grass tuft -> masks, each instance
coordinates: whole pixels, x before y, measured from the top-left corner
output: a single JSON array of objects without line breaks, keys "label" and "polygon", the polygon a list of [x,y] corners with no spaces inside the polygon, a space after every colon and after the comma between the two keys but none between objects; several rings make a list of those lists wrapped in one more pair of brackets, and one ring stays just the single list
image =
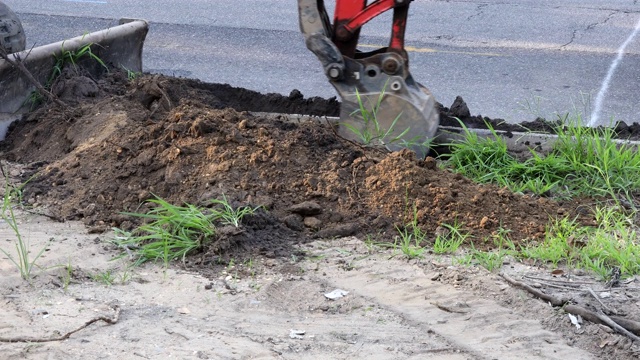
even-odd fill
[{"label": "grass tuft", "polygon": [[18,187],[10,185],[9,177],[5,177],[5,184],[4,195],[2,201],[2,210],[0,215],[4,222],[8,225],[15,235],[15,244],[16,256],[3,249],[0,250],[15,266],[19,270],[21,278],[30,282],[33,275],[32,273],[36,265],[37,260],[41,257],[46,249],[46,245],[34,256],[30,257],[30,245],[28,240],[23,237],[18,224],[14,210],[14,201],[22,202],[22,191],[24,184]]},{"label": "grass tuft", "polygon": [[610,128],[587,128],[577,119],[557,128],[558,139],[550,153],[545,155],[532,150],[526,159],[518,159],[509,153],[505,141],[494,132],[494,137],[482,138],[464,127],[465,140],[450,144],[452,152],[447,159],[447,163],[453,170],[481,183],[493,183],[507,187],[514,192],[529,192],[539,195],[551,195],[559,197],[594,196],[605,196],[616,199],[620,196],[627,197],[632,192],[640,189],[640,177],[636,175],[640,167],[640,154],[633,147],[615,142],[615,131]]},{"label": "grass tuft", "polygon": [[216,228],[217,224],[240,227],[242,218],[255,212],[259,208],[253,208],[246,206],[233,208],[224,195],[222,199],[215,199],[210,202],[217,206],[212,209],[207,209],[188,204],[181,206],[173,205],[162,199],[158,198],[147,200],[154,207],[146,213],[136,213],[126,212],[122,214],[144,219],[145,223],[130,232],[120,229],[114,229],[116,235],[114,242],[132,256],[136,257],[136,266],[148,261],[162,261],[166,268],[172,260],[184,260],[186,256],[202,247],[216,238]]}]

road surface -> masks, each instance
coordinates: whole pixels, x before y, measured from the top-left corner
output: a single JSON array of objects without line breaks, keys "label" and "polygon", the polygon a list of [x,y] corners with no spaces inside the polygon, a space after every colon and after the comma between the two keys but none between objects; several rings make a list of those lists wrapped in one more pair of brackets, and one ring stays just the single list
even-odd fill
[{"label": "road surface", "polygon": [[[599,123],[608,123],[612,119],[633,122],[639,121],[640,101],[640,5],[637,0],[602,1],[598,0],[438,1],[417,0],[412,3],[406,41],[410,51],[411,72],[416,79],[431,89],[438,101],[448,107],[458,94],[465,99],[473,113],[518,122],[541,116],[551,119],[566,113],[579,114],[588,122],[597,106]],[[298,26],[296,1],[269,0],[217,1],[191,0],[159,0],[151,3],[120,0],[4,0],[22,19],[30,45],[42,45],[113,25],[121,17],[145,18],[151,22],[151,30],[145,44],[144,62],[146,71],[196,78],[209,82],[226,83],[259,91],[287,94],[295,88],[307,96],[334,97],[335,92],[325,79],[314,55],[305,48]],[[389,15],[366,25],[361,42],[367,46],[386,45],[390,26]],[[600,91],[606,78],[606,91]]]}]

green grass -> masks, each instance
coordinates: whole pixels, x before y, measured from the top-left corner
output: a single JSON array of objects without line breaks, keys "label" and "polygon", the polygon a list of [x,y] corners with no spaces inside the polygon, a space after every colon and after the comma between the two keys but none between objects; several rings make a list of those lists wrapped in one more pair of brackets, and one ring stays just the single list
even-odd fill
[{"label": "green grass", "polygon": [[593,227],[580,226],[573,221],[567,219],[563,219],[553,222],[547,231],[545,239],[541,244],[529,246],[522,249],[520,256],[541,261],[556,267],[561,265],[588,270],[607,280],[614,266],[620,268],[622,275],[626,277],[640,274],[640,243],[638,237],[637,227],[629,215],[609,207],[598,207],[595,211],[597,226]]},{"label": "green grass", "polygon": [[515,244],[509,237],[509,230],[501,227],[492,237],[485,239],[486,244],[492,242],[496,247],[496,251],[485,251],[477,250],[471,243],[471,248],[469,252],[463,256],[454,258],[452,263],[466,266],[478,265],[483,267],[489,271],[493,272],[500,269],[504,262],[505,256],[517,256],[518,252]]},{"label": "green grass", "polygon": [[62,73],[62,71],[67,64],[70,64],[76,68],[78,62],[85,58],[91,59],[95,61],[108,71],[108,68],[102,59],[92,52],[92,47],[96,44],[89,43],[75,51],[65,50],[63,43],[60,55],[54,55],[56,61],[55,62],[53,72],[50,76],[48,84],[52,84],[55,79]]},{"label": "green grass", "polygon": [[357,88],[355,90],[358,108],[350,114],[351,117],[359,120],[362,125],[358,127],[348,123],[340,123],[340,125],[345,127],[354,134],[357,140],[365,146],[384,146],[390,144],[395,144],[407,148],[412,148],[419,147],[425,149],[429,148],[431,144],[431,139],[422,139],[419,135],[409,139],[404,138],[411,130],[410,126],[404,129],[397,129],[396,126],[402,115],[400,111],[391,122],[390,127],[382,126],[386,121],[379,118],[380,111],[385,94],[387,85],[386,83],[374,103],[369,98],[362,96]]},{"label": "green grass", "polygon": [[14,210],[14,202],[18,201],[22,202],[22,189],[25,185],[17,186],[11,185],[8,177],[5,177],[5,184],[4,195],[2,201],[2,210],[0,216],[13,232],[15,236],[15,240],[14,244],[15,250],[15,256],[10,252],[4,249],[0,250],[14,265],[18,270],[22,279],[29,281],[32,279],[34,269],[37,261],[43,254],[46,249],[46,245],[41,248],[34,256],[29,255],[31,248],[28,239],[24,238],[19,227]]},{"label": "green grass", "polygon": [[127,74],[127,78],[129,81],[133,81],[139,77],[143,75],[142,72],[138,72],[131,70],[127,68],[123,65],[121,65],[123,69],[126,73]]},{"label": "green grass", "polygon": [[421,258],[426,249],[423,245],[425,239],[425,235],[419,227],[409,226],[411,227],[396,228],[399,234],[395,237],[394,248],[398,250],[408,258],[410,259]]},{"label": "green grass", "polygon": [[240,223],[243,217],[254,214],[260,207],[253,208],[246,206],[234,208],[232,206],[228,201],[225,195],[223,194],[221,199],[214,199],[209,202],[216,206],[211,211],[214,218],[218,220],[224,225],[231,225],[237,228],[240,226]]},{"label": "green grass", "polygon": [[[88,43],[75,51],[65,50],[63,42],[60,54],[58,55],[54,55],[55,61],[52,71],[44,85],[45,89],[50,91],[56,79],[61,75],[64,68],[69,64],[75,68],[78,62],[85,58],[88,58],[93,60],[103,67],[106,71],[110,71],[108,67],[101,58],[92,51],[92,47],[97,45],[93,43]],[[43,100],[43,96],[37,91],[33,91],[25,101],[25,104],[30,104],[32,107],[38,105]],[[128,70],[127,71],[128,76],[136,75]]]},{"label": "green grass", "polygon": [[452,225],[446,224],[442,224],[441,226],[446,229],[445,234],[437,235],[434,241],[433,248],[433,252],[436,254],[452,254],[456,252],[460,246],[464,243],[466,239],[470,237],[468,233],[461,231],[461,224],[456,222]]},{"label": "green grass", "polygon": [[123,214],[143,219],[145,223],[130,232],[120,229],[114,229],[116,235],[114,240],[115,244],[125,249],[128,253],[136,258],[136,265],[149,261],[162,261],[166,268],[172,260],[184,260],[187,255],[201,248],[216,238],[216,229],[218,225],[231,225],[239,228],[243,217],[252,214],[258,209],[245,206],[233,208],[223,194],[223,199],[210,201],[215,205],[212,209],[202,208],[188,203],[183,206],[177,206],[159,198],[151,199],[146,202],[154,207],[146,213],[135,213],[127,212]]},{"label": "green grass", "polygon": [[640,190],[640,153],[631,146],[616,142],[613,128],[584,128],[579,117],[570,120],[566,117],[563,125],[557,128],[558,139],[546,156],[531,149],[529,156],[523,159],[511,155],[504,140],[494,132],[494,137],[482,138],[464,127],[464,140],[451,144],[451,153],[445,160],[446,166],[479,183],[491,183],[508,188],[514,192],[529,192],[534,194],[565,198],[584,196],[605,199],[592,209],[597,226],[584,226],[570,218],[550,219],[544,240],[539,243],[524,244],[516,247],[505,234],[499,234],[494,241],[499,249],[494,252],[484,252],[473,249],[465,257],[455,260],[462,264],[478,264],[495,271],[505,255],[535,260],[553,267],[564,266],[588,270],[604,279],[608,278],[613,268],[619,268],[624,276],[640,274],[640,246],[638,242],[637,218],[638,213],[632,196]]},{"label": "green grass", "polygon": [[100,282],[107,286],[109,286],[113,285],[116,279],[116,277],[113,271],[109,269],[102,272],[96,273],[91,275],[92,280],[96,282]]},{"label": "green grass", "polygon": [[606,196],[616,199],[620,195],[628,197],[631,192],[640,189],[640,178],[637,174],[640,167],[640,154],[632,147],[614,142],[615,132],[609,128],[597,129],[582,127],[580,118],[558,128],[558,140],[549,154],[545,155],[532,150],[526,159],[519,159],[510,154],[504,140],[494,133],[494,137],[482,138],[465,128],[465,140],[450,144],[452,152],[445,160],[447,165],[453,170],[481,183],[493,183],[506,187],[515,192],[529,192],[540,195],[551,195],[561,197],[590,196]]},{"label": "green grass", "polygon": [[597,226],[584,226],[569,218],[551,220],[547,229],[544,240],[539,243],[522,244],[518,246],[511,241],[506,230],[501,230],[493,239],[493,243],[497,246],[495,251],[481,251],[472,246],[471,250],[463,256],[454,258],[453,263],[468,266],[476,264],[482,266],[490,271],[494,271],[500,268],[506,256],[510,256],[517,259],[525,259],[534,260],[541,264],[554,268],[566,267],[586,270],[605,280],[609,279],[614,268],[619,268],[623,277],[627,277],[640,274],[640,244],[637,227],[634,223],[635,214],[629,215],[610,207],[598,207],[595,211]]},{"label": "green grass", "polygon": [[[356,136],[359,142],[366,146],[371,145],[384,145],[387,141],[392,142],[400,140],[400,137],[386,139],[393,134],[395,124],[399,121],[400,115],[396,117],[388,129],[384,129],[381,125],[378,115],[382,101],[384,97],[384,90],[380,93],[375,104],[365,104],[363,98],[356,88],[356,96],[359,107],[360,108],[349,115],[355,117],[362,121],[362,127],[358,128],[348,123],[340,123],[344,126]],[[408,128],[405,133],[409,130]]]}]

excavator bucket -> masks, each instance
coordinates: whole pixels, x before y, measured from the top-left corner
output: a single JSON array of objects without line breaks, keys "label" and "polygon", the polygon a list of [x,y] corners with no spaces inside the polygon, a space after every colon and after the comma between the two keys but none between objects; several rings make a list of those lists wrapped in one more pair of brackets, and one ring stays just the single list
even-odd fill
[{"label": "excavator bucket", "polygon": [[347,72],[358,75],[330,81],[342,99],[338,132],[344,138],[365,143],[380,143],[392,152],[407,148],[414,151],[419,159],[427,155],[431,141],[435,136],[439,123],[439,116],[433,96],[425,87],[414,81],[410,73],[402,65],[400,61],[396,62],[397,68],[392,75],[385,73],[382,69],[383,64],[397,55],[388,53],[373,56],[358,62],[345,57]]},{"label": "excavator bucket", "polygon": [[[59,42],[46,45],[7,55],[10,59],[19,60],[33,77],[41,84],[45,84],[52,74],[56,65],[56,57],[60,57],[65,52],[77,52],[89,45],[93,54],[105,64],[135,72],[142,72],[142,54],[143,44],[148,31],[148,22],[141,20],[121,19],[118,25],[110,28]],[[33,82],[27,75],[5,60],[0,59],[0,124],[4,125],[4,130],[0,129],[0,139],[4,138],[6,127],[12,121],[20,118],[22,112],[28,110],[26,103],[28,98],[35,89]],[[96,64],[94,71],[98,72],[104,70],[100,64]]]},{"label": "excavator bucket", "polygon": [[[414,151],[419,158],[425,158],[439,125],[439,116],[434,97],[425,87],[415,81],[409,72],[408,57],[404,47],[404,34],[410,1],[388,0],[378,0],[370,3],[365,0],[336,0],[334,23],[330,22],[323,0],[298,0],[300,29],[305,38],[306,47],[315,54],[322,64],[325,74],[342,99],[338,133],[343,137],[370,145],[380,144],[393,151],[408,148]],[[366,22],[388,10],[393,10],[393,23],[389,46],[365,53],[357,49],[360,29]]]}]

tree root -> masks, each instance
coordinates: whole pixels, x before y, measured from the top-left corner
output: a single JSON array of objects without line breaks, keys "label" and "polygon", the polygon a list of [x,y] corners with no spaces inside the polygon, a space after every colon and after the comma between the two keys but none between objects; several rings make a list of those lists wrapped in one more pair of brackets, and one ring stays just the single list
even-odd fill
[{"label": "tree root", "polygon": [[565,312],[575,315],[578,315],[591,322],[608,326],[619,333],[626,336],[634,341],[640,343],[640,337],[636,336],[640,334],[640,323],[635,321],[616,316],[608,316],[601,312],[596,313],[576,305],[569,304],[569,300],[564,299],[560,299],[542,292],[520,281],[517,281],[505,274],[500,274],[507,282],[514,286],[519,287],[529,292],[538,298],[548,302],[552,305],[558,307],[562,307]]},{"label": "tree root", "polygon": [[42,343],[47,342],[60,341],[68,339],[71,335],[83,329],[96,322],[101,321],[111,325],[116,324],[118,321],[121,310],[118,305],[114,305],[113,308],[115,312],[114,316],[111,318],[105,316],[101,316],[90,320],[78,328],[74,330],[68,332],[63,335],[55,337],[44,338],[26,337],[16,337],[12,338],[0,337],[0,342],[13,343],[23,342],[28,343]]}]

